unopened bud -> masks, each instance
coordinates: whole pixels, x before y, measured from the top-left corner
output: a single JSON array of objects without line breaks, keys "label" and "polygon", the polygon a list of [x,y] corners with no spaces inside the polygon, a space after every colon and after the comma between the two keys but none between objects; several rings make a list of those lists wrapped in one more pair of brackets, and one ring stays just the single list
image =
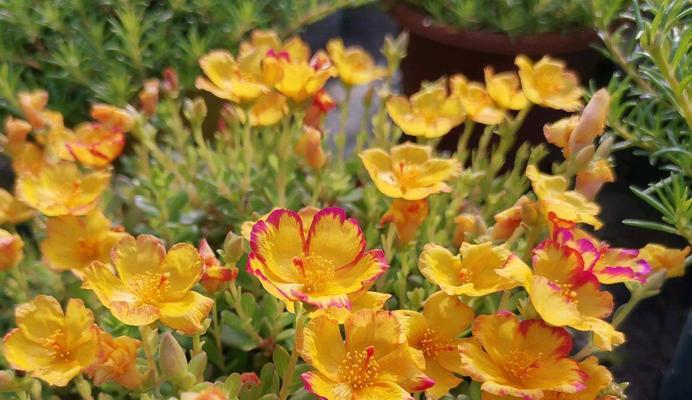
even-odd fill
[{"label": "unopened bud", "polygon": [[403,31],[395,38],[388,35],[386,37],[381,51],[387,62],[387,69],[390,74],[397,70],[402,59],[406,57],[409,38],[407,31]]},{"label": "unopened bud", "polygon": [[204,381],[204,373],[206,369],[208,358],[206,352],[201,352],[193,357],[190,361],[188,365],[188,372],[192,374],[195,378],[196,382],[200,382]]},{"label": "unopened bud", "polygon": [[600,144],[597,149],[595,155],[596,158],[605,159],[609,157],[612,151],[612,148],[614,144],[614,138],[611,136],[607,136]]},{"label": "unopened bud", "polygon": [[581,171],[588,167],[589,164],[593,158],[595,153],[595,147],[593,144],[589,144],[578,151],[574,156],[574,160],[575,166],[577,171]]},{"label": "unopened bud", "polygon": [[0,370],[0,391],[6,391],[11,390],[19,386],[15,380],[15,376],[13,371],[7,370]]},{"label": "unopened bud", "polygon": [[243,237],[236,234],[232,231],[229,231],[225,238],[223,246],[224,260],[227,264],[234,264],[244,255],[246,251],[245,246],[245,242]]},{"label": "unopened bud", "polygon": [[162,335],[160,351],[160,356],[159,365],[164,375],[170,378],[174,381],[182,379],[187,372],[188,365],[184,350],[170,332],[167,332]]},{"label": "unopened bud", "polygon": [[159,99],[159,81],[156,79],[152,79],[144,82],[143,88],[140,92],[138,96],[141,104],[142,110],[145,114],[150,116],[155,114]]},{"label": "unopened bud", "polygon": [[207,114],[207,106],[202,97],[197,97],[193,99],[185,99],[184,101],[183,112],[185,116],[190,122],[194,126],[201,125],[203,121]]},{"label": "unopened bud", "polygon": [[644,285],[644,289],[648,292],[658,292],[663,285],[667,277],[667,270],[658,270],[660,271],[653,272],[647,279]]},{"label": "unopened bud", "polygon": [[177,73],[175,69],[169,67],[164,69],[163,74],[163,79],[162,88],[166,94],[173,98],[177,97],[179,89],[179,81]]},{"label": "unopened bud", "polygon": [[522,222],[531,227],[536,226],[539,220],[540,213],[538,211],[536,202],[529,202],[521,205],[520,209],[521,217]]}]

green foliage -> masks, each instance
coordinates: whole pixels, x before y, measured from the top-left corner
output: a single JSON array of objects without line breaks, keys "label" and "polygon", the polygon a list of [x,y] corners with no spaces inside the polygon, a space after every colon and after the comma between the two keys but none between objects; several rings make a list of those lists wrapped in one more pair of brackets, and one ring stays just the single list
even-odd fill
[{"label": "green foliage", "polygon": [[644,191],[635,190],[635,194],[662,213],[664,223],[627,220],[629,224],[680,234],[691,242],[692,220],[692,197],[686,187],[692,178],[692,105],[690,101],[690,81],[692,77],[692,58],[689,53],[692,42],[692,32],[689,27],[692,19],[687,2],[682,0],[633,2],[623,11],[619,13],[624,1],[594,1],[596,13],[596,22],[605,46],[602,52],[615,61],[624,72],[624,77],[617,73],[610,82],[609,90],[613,96],[608,125],[621,140],[617,148],[629,147],[639,149],[639,153],[648,156],[652,164],[657,164],[663,169],[671,171],[671,177],[652,185]]},{"label": "green foliage", "polygon": [[265,0],[183,0],[161,1],[133,0],[62,0],[46,1],[0,0],[0,115],[4,112],[17,113],[16,93],[20,90],[44,88],[50,93],[51,107],[63,113],[69,123],[84,119],[90,102],[101,101],[116,105],[126,105],[138,90],[144,77],[158,76],[163,68],[171,66],[177,70],[183,87],[189,88],[198,72],[197,59],[213,48],[235,48],[249,31],[256,28],[272,28],[283,34],[293,34],[303,27],[345,7],[361,5],[372,0],[295,0],[278,2]]},{"label": "green foliage", "polygon": [[473,0],[453,0],[449,1],[431,0],[407,0],[407,2],[414,5],[428,13],[437,22],[459,29],[475,30],[507,33],[511,36],[521,36],[547,32],[561,32],[565,33],[590,28],[592,24],[593,14],[589,2],[585,0],[569,0],[553,1],[531,0],[499,0],[495,1]]}]

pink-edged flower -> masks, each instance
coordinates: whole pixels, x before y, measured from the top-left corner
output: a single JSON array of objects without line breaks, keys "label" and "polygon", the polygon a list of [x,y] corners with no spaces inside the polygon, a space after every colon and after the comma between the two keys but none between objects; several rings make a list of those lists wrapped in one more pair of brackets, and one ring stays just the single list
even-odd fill
[{"label": "pink-edged flower", "polygon": [[326,208],[316,212],[307,230],[304,225],[305,221],[299,213],[286,209],[277,209],[270,213],[268,217],[255,223],[252,229],[250,242],[251,250],[247,265],[248,272],[256,276],[268,292],[286,303],[288,309],[292,311],[292,302],[299,301],[319,308],[332,307],[352,307],[349,295],[366,288],[389,268],[383,253],[380,249],[366,251],[366,244],[364,235],[355,219],[347,218],[344,210],[337,208]]}]

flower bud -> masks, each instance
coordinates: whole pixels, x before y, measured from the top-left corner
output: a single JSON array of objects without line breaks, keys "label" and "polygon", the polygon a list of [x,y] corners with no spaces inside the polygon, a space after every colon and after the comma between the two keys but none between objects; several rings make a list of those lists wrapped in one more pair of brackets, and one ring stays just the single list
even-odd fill
[{"label": "flower bud", "polygon": [[0,370],[0,391],[7,391],[15,389],[19,386],[15,380],[15,376],[13,371],[9,370]]},{"label": "flower bud", "polygon": [[408,31],[403,31],[395,38],[388,35],[386,37],[381,51],[387,62],[387,70],[389,74],[393,74],[397,70],[402,59],[406,57],[409,39]]},{"label": "flower bud", "polygon": [[538,209],[538,205],[534,202],[529,201],[522,204],[520,208],[521,216],[521,221],[525,223],[526,225],[531,226],[537,226],[541,215]]},{"label": "flower bud", "polygon": [[140,92],[138,96],[141,104],[143,113],[149,116],[155,114],[159,99],[159,81],[156,79],[151,79],[144,82],[143,88]]},{"label": "flower bud", "polygon": [[188,372],[195,376],[196,382],[200,382],[204,381],[204,373],[206,369],[207,365],[208,359],[206,352],[201,352],[193,357],[190,361],[188,365]]},{"label": "flower bud", "polygon": [[240,380],[243,385],[253,386],[254,385],[259,386],[260,384],[260,380],[257,374],[253,372],[246,372],[241,374],[240,375]]},{"label": "flower bud", "polygon": [[18,93],[18,97],[21,109],[26,119],[27,119],[34,129],[41,129],[45,127],[44,110],[47,104],[49,95],[47,91],[43,90],[38,90],[31,92],[22,92]]},{"label": "flower bud", "polygon": [[179,86],[179,81],[178,76],[176,70],[170,67],[168,67],[163,70],[163,79],[162,88],[165,93],[170,97],[175,98],[178,96]]},{"label": "flower bud", "polygon": [[10,155],[15,156],[20,153],[29,133],[32,129],[31,125],[27,122],[23,120],[11,117],[8,117],[5,121],[5,134],[7,138],[7,143],[6,147],[7,151]]},{"label": "flower bud", "polygon": [[197,126],[201,125],[205,118],[207,114],[207,106],[202,97],[197,97],[193,99],[184,99],[183,112],[185,116],[190,122],[193,126]]},{"label": "flower bud", "polygon": [[608,136],[606,139],[601,142],[597,149],[595,154],[595,158],[602,158],[604,159],[609,157],[612,151],[612,148],[614,144],[614,139],[612,136]]},{"label": "flower bud", "polygon": [[22,251],[24,244],[20,236],[1,229],[0,230],[0,271],[1,271],[16,267],[23,258],[23,251]]},{"label": "flower bud", "polygon": [[187,372],[188,365],[184,350],[169,331],[161,336],[160,355],[159,363],[162,373],[174,381],[182,379]]},{"label": "flower bud", "polygon": [[229,264],[235,264],[246,252],[245,245],[245,241],[243,237],[236,234],[232,231],[229,231],[226,236],[224,240],[223,247],[223,256],[225,262]]},{"label": "flower bud", "polygon": [[326,164],[327,158],[321,144],[322,135],[320,131],[310,126],[305,126],[303,134],[295,146],[295,152],[299,157],[303,158],[310,167],[314,170],[319,170]]},{"label": "flower bud", "polygon": [[609,109],[610,99],[610,95],[606,89],[599,89],[593,96],[584,109],[574,130],[570,136],[569,141],[569,145],[570,153],[578,152],[584,146],[592,142],[597,137],[603,134],[604,129]]},{"label": "flower bud", "polygon": [[397,235],[400,243],[405,244],[409,242],[415,238],[418,229],[428,215],[429,209],[427,199],[417,200],[413,201],[400,199],[394,199],[388,211],[381,217],[380,225],[384,225],[390,223],[394,223],[397,231]]},{"label": "flower bud", "polygon": [[595,151],[595,147],[593,144],[589,144],[578,151],[574,156],[574,161],[577,171],[581,171],[588,167],[589,164],[592,160],[594,156]]},{"label": "flower bud", "polygon": [[453,235],[453,243],[456,247],[460,247],[463,242],[468,240],[471,237],[476,235],[481,231],[480,227],[481,221],[477,215],[465,213],[454,218],[455,228]]},{"label": "flower bud", "polygon": [[211,386],[207,388],[198,392],[185,392],[181,394],[180,400],[228,400],[228,398],[222,389],[216,386]]}]

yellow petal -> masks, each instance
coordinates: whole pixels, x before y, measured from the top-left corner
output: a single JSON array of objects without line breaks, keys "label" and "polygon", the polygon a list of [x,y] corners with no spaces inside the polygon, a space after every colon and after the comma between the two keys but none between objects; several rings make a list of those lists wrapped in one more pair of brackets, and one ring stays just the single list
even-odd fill
[{"label": "yellow petal", "polygon": [[463,303],[455,296],[450,296],[445,293],[440,291],[430,296],[426,301],[423,307],[423,315],[436,332],[439,332],[451,338],[455,338],[468,329],[469,329],[474,318],[474,313],[473,309]]},{"label": "yellow petal", "polygon": [[4,356],[13,368],[20,370],[29,371],[42,367],[51,363],[53,359],[53,350],[42,346],[38,343],[30,339],[19,330],[21,329],[16,328],[7,333],[4,338],[2,351]]},{"label": "yellow petal", "polygon": [[159,306],[160,312],[160,319],[162,323],[172,328],[180,331],[188,335],[192,335],[202,330],[202,322],[208,315],[214,303],[213,300],[193,291],[190,291],[179,300],[162,302]]},{"label": "yellow petal", "polygon": [[112,262],[116,269],[121,280],[126,283],[137,279],[137,277],[146,274],[155,274],[161,272],[161,265],[166,253],[165,248],[162,242],[154,236],[145,234],[137,236],[136,240],[133,236],[126,236],[117,243],[112,252]]},{"label": "yellow petal", "polygon": [[[380,371],[378,378],[381,380],[395,382],[400,386],[410,392],[422,391],[431,387],[434,383],[422,370],[425,366],[425,359],[423,353],[416,349],[410,347],[406,344],[401,344],[389,352],[383,357],[378,360]],[[376,347],[376,352],[381,348]]]},{"label": "yellow petal", "polygon": [[403,194],[402,190],[399,188],[397,180],[394,174],[392,160],[386,152],[379,148],[365,150],[359,154],[365,168],[379,191],[388,196],[394,198],[400,198]]},{"label": "yellow petal", "polygon": [[351,400],[355,398],[354,395],[353,390],[349,384],[343,383],[338,383],[317,372],[302,373],[301,378],[307,391],[321,398],[329,400]]},{"label": "yellow petal", "polygon": [[344,325],[345,333],[346,347],[347,351],[361,351],[366,349],[370,346],[374,347],[379,355],[387,354],[396,348],[405,339],[402,335],[401,327],[396,317],[391,313],[384,311],[360,310],[349,317]]},{"label": "yellow petal", "polygon": [[304,332],[303,345],[301,350],[301,357],[319,372],[334,381],[339,381],[339,376],[338,369],[346,355],[346,351],[339,327],[338,322],[325,316],[321,316],[311,320],[306,327]]},{"label": "yellow petal", "polygon": [[280,209],[271,212],[266,221],[258,221],[253,227],[251,235],[250,244],[252,251],[252,268],[256,275],[260,273],[271,281],[279,283],[293,283],[302,281],[299,272],[294,263],[294,259],[303,255],[304,239],[304,230],[301,218],[297,213],[289,210]]},{"label": "yellow petal", "polygon": [[345,210],[338,208],[325,208],[318,212],[313,218],[306,243],[308,256],[322,257],[332,263],[333,267],[338,271],[342,269],[348,269],[353,263],[358,261],[365,249],[365,238],[356,220],[346,217]]},{"label": "yellow petal", "polygon": [[38,342],[43,338],[51,336],[57,331],[63,329],[64,325],[64,316],[62,308],[56,299],[52,296],[40,295],[29,302],[21,304],[15,309],[15,316],[17,324],[23,335],[32,340]]},{"label": "yellow petal", "polygon": [[433,399],[438,399],[448,393],[452,389],[458,386],[462,381],[462,379],[458,377],[451,372],[441,366],[438,362],[433,359],[426,359],[425,374],[436,383],[430,388],[426,390],[426,398]]},{"label": "yellow petal", "polygon": [[373,400],[389,399],[396,400],[410,400],[411,398],[409,392],[398,385],[394,383],[386,381],[375,382],[374,384],[357,390],[354,399]]},{"label": "yellow petal", "polygon": [[167,274],[170,292],[166,296],[171,299],[176,299],[188,292],[199,280],[202,274],[202,260],[197,250],[194,246],[187,244],[179,243],[170,248],[163,260],[160,267],[161,273]]}]

